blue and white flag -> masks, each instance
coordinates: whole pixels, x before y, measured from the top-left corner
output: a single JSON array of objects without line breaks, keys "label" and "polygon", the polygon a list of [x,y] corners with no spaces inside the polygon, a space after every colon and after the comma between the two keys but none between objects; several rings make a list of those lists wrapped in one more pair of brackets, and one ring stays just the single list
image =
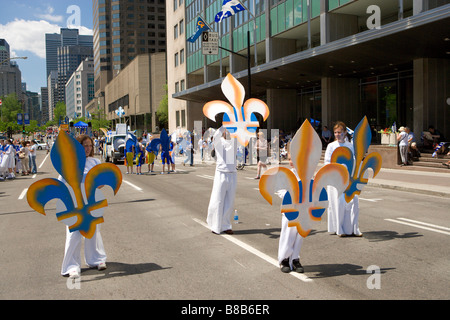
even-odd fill
[{"label": "blue and white flag", "polygon": [[209,27],[200,16],[199,17],[196,24],[196,32],[186,40],[192,43],[195,42],[202,33],[203,32],[211,29]]},{"label": "blue and white flag", "polygon": [[215,22],[221,22],[223,18],[224,19],[229,17],[237,13],[237,12],[244,11],[245,9],[243,5],[237,0],[225,0],[223,1],[222,10],[218,13],[216,14],[215,18]]}]

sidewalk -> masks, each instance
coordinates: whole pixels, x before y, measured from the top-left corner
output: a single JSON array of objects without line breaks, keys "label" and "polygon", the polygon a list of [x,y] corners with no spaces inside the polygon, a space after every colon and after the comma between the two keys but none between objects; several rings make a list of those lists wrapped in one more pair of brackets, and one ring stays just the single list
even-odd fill
[{"label": "sidewalk", "polygon": [[[436,196],[450,198],[450,170],[437,170],[432,168],[417,170],[413,168],[403,167],[398,169],[382,168],[376,177],[369,179],[368,186],[384,188],[411,192]],[[199,162],[196,157],[195,160],[194,165],[214,165],[214,161]],[[256,165],[246,165],[244,170],[256,170]],[[288,166],[288,162],[283,160],[280,166]],[[323,165],[322,161],[318,164],[318,168]],[[180,168],[179,164],[177,167]]]}]

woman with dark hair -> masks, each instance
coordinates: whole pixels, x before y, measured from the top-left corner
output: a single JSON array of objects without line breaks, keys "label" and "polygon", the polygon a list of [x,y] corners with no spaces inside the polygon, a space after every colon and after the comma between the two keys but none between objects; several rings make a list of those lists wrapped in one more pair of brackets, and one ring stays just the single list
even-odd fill
[{"label": "woman with dark hair", "polygon": [[[66,227],[66,234],[65,253],[62,265],[61,274],[70,276],[72,278],[77,278],[80,276],[81,268],[81,244],[83,237],[79,231],[70,232],[68,227]],[[84,251],[86,264],[90,267],[97,267],[99,271],[106,269],[106,255],[103,244],[102,238],[100,234],[100,225],[97,223],[95,232],[91,239],[86,238],[85,241]],[[91,168],[100,163],[98,159],[93,157],[94,153],[94,144],[92,138],[86,135],[80,135],[75,138],[84,148],[86,159],[82,184],[83,185],[86,175]],[[56,212],[59,212],[64,210],[61,206],[62,202],[57,202]],[[64,181],[61,175],[57,180]],[[97,217],[102,209],[98,209],[99,212],[95,213]],[[80,187],[84,191],[84,186]]]}]

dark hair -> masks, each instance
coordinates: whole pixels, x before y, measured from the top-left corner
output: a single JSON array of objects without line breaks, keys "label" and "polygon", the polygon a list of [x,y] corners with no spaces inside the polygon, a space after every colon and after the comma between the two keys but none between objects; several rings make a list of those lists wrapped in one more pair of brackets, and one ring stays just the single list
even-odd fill
[{"label": "dark hair", "polygon": [[88,139],[91,141],[92,145],[91,151],[89,155],[87,156],[92,157],[94,156],[94,143],[91,137],[87,135],[84,134],[76,136],[76,140],[81,144],[83,144],[84,141]]}]

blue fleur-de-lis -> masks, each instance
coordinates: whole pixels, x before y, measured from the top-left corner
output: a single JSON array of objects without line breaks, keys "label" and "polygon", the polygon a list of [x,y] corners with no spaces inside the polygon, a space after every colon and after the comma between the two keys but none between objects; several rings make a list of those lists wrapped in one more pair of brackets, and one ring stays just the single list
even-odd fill
[{"label": "blue fleur-de-lis", "polygon": [[210,101],[204,105],[203,110],[204,115],[214,122],[217,114],[224,113],[223,118],[223,125],[230,133],[231,138],[236,138],[242,146],[247,146],[251,137],[256,137],[256,131],[259,126],[259,122],[254,113],[259,113],[265,121],[269,115],[269,107],[261,100],[253,98],[249,99],[243,104],[245,94],[245,90],[241,83],[234,78],[231,74],[228,74],[222,82],[221,87],[223,93],[231,103],[231,105],[225,101],[217,100]]},{"label": "blue fleur-de-lis", "polygon": [[[56,214],[58,221],[74,217],[76,218],[76,222],[69,227],[70,232],[78,231],[87,238],[91,238],[95,231],[96,225],[104,221],[103,217],[93,217],[90,212],[107,206],[107,200],[95,201],[95,192],[98,187],[105,185],[111,186],[115,195],[120,187],[122,180],[122,175],[120,169],[113,164],[107,163],[98,164],[88,171],[83,182],[84,170],[86,159],[84,148],[79,142],[61,130],[52,149],[50,155],[53,165],[56,170],[64,179],[68,185],[54,178],[48,178],[42,179],[32,184],[29,188],[27,194],[27,201],[32,208],[45,216],[45,206],[50,200],[59,199],[64,203],[66,210]],[[73,199],[69,188],[70,187],[74,195]],[[86,204],[83,195],[83,191],[86,198]],[[81,189],[84,182],[84,190]]]},{"label": "blue fleur-de-lis", "polygon": [[344,166],[336,163],[328,164],[319,169],[314,177],[314,173],[321,156],[321,140],[307,119],[302,125],[293,138],[290,145],[291,158],[299,178],[289,169],[284,167],[273,167],[266,171],[261,177],[259,187],[261,195],[272,205],[272,194],[281,190],[286,190],[282,200],[281,211],[289,221],[288,226],[297,228],[298,233],[303,237],[307,236],[311,230],[311,223],[314,221],[320,221],[322,216],[328,205],[328,198],[326,190],[326,185],[333,185],[340,193],[344,190],[348,183],[348,172]]},{"label": "blue fleur-de-lis", "polygon": [[160,138],[156,138],[151,140],[150,145],[150,149],[154,151],[158,151],[159,149],[159,144],[161,147],[162,151],[164,151],[168,152],[170,149],[170,138],[167,133],[165,129],[163,128],[160,134]]},{"label": "blue fleur-de-lis", "polygon": [[366,178],[367,171],[370,167],[373,171],[373,177],[375,177],[381,169],[382,159],[380,154],[376,152],[372,152],[366,155],[370,144],[372,135],[366,115],[354,130],[353,141],[354,155],[349,148],[343,146],[335,149],[331,157],[331,162],[339,163],[346,165],[350,176],[349,183],[346,190],[344,192],[346,202],[350,202],[354,197],[355,195],[360,194],[363,186],[367,184],[369,178]]}]

